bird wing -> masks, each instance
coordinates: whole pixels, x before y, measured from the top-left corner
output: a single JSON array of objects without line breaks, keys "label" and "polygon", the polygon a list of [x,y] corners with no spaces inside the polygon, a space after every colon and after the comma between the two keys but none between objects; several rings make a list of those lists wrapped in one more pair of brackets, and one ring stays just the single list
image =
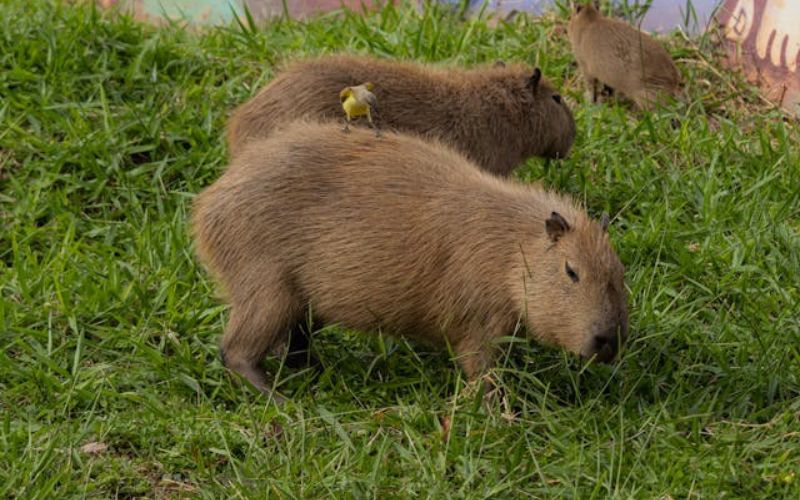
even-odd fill
[{"label": "bird wing", "polygon": [[360,85],[355,87],[351,87],[353,92],[353,96],[360,105],[369,108],[371,112],[377,112],[377,108],[378,104],[376,96],[371,92],[367,89],[365,85]]},{"label": "bird wing", "polygon": [[371,92],[365,89],[364,91],[363,100],[370,107],[371,113],[376,119],[379,115],[378,108],[378,102],[376,96]]}]

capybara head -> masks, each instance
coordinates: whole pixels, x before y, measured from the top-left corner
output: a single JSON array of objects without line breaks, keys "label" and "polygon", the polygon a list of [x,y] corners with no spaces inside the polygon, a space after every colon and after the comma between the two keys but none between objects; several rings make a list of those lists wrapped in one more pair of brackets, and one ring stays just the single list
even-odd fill
[{"label": "capybara head", "polygon": [[[525,81],[525,90],[531,97],[523,99],[523,105],[529,105],[531,112],[524,114],[530,122],[528,130],[545,130],[549,129],[557,133],[550,134],[549,141],[540,155],[546,158],[563,158],[567,156],[575,137],[576,129],[573,116],[560,94],[548,83],[542,80],[542,74],[540,68],[535,68],[530,76]],[[548,124],[536,123],[544,118]]]},{"label": "capybara head", "polygon": [[537,262],[529,268],[528,273],[535,273],[525,286],[527,321],[533,335],[543,342],[560,346],[578,355],[604,362],[613,360],[626,338],[628,329],[627,294],[624,284],[624,267],[612,247],[607,234],[608,216],[604,214],[600,223],[582,216],[568,219],[575,214],[552,212],[545,222],[545,247],[536,254]]},{"label": "capybara head", "polygon": [[591,3],[577,3],[574,8],[574,12],[572,15],[572,19],[581,18],[589,20],[594,18],[600,15],[600,14],[596,7]]}]

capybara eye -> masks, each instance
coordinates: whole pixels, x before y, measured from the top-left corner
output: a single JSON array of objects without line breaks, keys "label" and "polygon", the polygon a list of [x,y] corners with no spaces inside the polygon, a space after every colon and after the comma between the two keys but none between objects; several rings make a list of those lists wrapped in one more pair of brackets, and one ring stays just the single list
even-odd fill
[{"label": "capybara eye", "polygon": [[570,267],[568,263],[565,263],[565,271],[566,273],[575,284],[579,281],[579,277],[577,273]]},{"label": "capybara eye", "polygon": [[576,13],[582,12],[581,11],[583,7],[583,5],[580,5],[576,6]]},{"label": "capybara eye", "polygon": [[552,97],[555,102],[560,104],[561,102],[561,96],[558,94],[554,94]]}]

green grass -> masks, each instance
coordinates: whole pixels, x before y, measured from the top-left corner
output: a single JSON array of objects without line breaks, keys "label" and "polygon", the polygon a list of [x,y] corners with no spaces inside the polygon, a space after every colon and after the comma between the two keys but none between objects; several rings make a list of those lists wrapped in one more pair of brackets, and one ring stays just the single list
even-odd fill
[{"label": "green grass", "polygon": [[[463,20],[440,9],[386,8],[375,14],[331,14],[306,22],[278,21],[256,30],[246,24],[197,32],[143,26],[126,18],[44,1],[6,0],[0,8],[0,497],[38,498],[73,496],[322,496],[437,497],[532,496],[673,498],[686,497],[797,497],[800,493],[800,135],[797,125],[764,103],[740,77],[720,70],[711,38],[691,41],[676,35],[666,40],[687,82],[685,102],[654,114],[635,114],[625,105],[587,105],[563,29],[565,17],[517,18],[507,24],[482,18]],[[275,63],[300,55],[341,50],[462,65],[503,59],[537,64],[564,92],[575,111],[579,135],[571,158],[560,162],[530,161],[517,172],[526,181],[539,180],[584,200],[593,215],[605,210],[616,216],[611,233],[628,273],[632,339],[621,363],[611,366],[586,365],[559,350],[522,344],[497,372],[515,419],[500,404],[488,409],[469,391],[449,355],[401,341],[326,328],[314,346],[325,367],[320,376],[283,372],[291,399],[282,409],[270,405],[222,368],[216,347],[227,313],[194,257],[186,222],[192,197],[217,177],[226,163],[222,132],[227,111],[270,79]],[[86,454],[80,448],[93,440],[109,446],[103,454]]]}]

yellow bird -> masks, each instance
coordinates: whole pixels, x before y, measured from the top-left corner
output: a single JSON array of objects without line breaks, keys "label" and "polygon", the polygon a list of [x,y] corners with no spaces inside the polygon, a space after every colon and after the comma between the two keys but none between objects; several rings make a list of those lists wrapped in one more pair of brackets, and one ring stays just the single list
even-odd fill
[{"label": "yellow bird", "polygon": [[366,116],[368,121],[375,131],[378,137],[380,133],[372,118],[373,111],[377,115],[377,100],[374,94],[371,92],[374,86],[370,81],[361,85],[343,88],[339,94],[342,107],[346,115],[346,124],[342,131],[349,132],[349,127],[351,120],[362,116]]}]

